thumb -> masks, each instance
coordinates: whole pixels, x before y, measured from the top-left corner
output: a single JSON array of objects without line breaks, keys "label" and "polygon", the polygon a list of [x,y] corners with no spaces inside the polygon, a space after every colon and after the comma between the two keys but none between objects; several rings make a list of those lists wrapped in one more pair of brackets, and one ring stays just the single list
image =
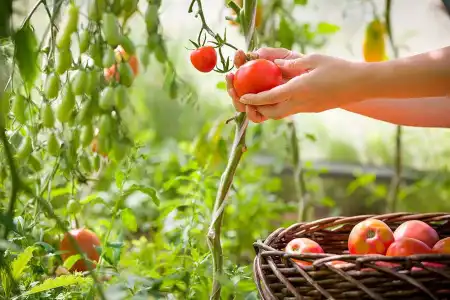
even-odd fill
[{"label": "thumb", "polygon": [[273,62],[280,68],[282,72],[284,77],[288,78],[292,78],[300,75],[312,69],[316,68],[319,63],[320,59],[317,55],[308,55],[303,57],[295,59],[289,60],[281,59],[277,59]]}]

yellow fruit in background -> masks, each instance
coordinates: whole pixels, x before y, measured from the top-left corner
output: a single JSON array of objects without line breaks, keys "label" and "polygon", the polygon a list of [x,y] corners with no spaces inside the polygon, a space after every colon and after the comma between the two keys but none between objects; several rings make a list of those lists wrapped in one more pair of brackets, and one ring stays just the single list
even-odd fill
[{"label": "yellow fruit in background", "polygon": [[377,62],[386,60],[385,39],[385,28],[383,24],[379,19],[375,19],[368,24],[366,28],[364,41],[363,44],[363,50],[364,60],[367,62]]}]

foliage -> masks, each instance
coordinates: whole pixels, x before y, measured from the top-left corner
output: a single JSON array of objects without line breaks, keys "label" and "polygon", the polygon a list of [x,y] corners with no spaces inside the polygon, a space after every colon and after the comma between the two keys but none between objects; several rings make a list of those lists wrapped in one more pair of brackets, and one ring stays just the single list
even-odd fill
[{"label": "foliage", "polygon": [[[15,11],[2,10],[2,20],[21,17],[11,30],[0,26],[2,37],[0,48],[0,202],[0,299],[208,299],[211,293],[213,266],[207,238],[221,175],[227,164],[233,139],[232,125],[224,124],[233,111],[220,105],[216,95],[200,95],[195,83],[184,74],[162,25],[163,4],[170,1],[150,0],[82,1],[38,1],[26,16]],[[220,278],[222,299],[257,299],[251,268],[254,255],[253,241],[267,237],[277,227],[290,225],[300,218],[313,219],[334,214],[377,213],[384,209],[389,185],[375,175],[362,172],[343,179],[324,177],[328,172],[303,159],[304,155],[321,148],[329,160],[340,163],[359,163],[365,160],[380,165],[392,165],[394,158],[384,139],[368,139],[363,154],[347,142],[304,131],[291,121],[247,126],[245,138],[247,151],[239,166],[227,196],[221,232],[224,272]],[[340,27],[334,24],[296,20],[293,13],[312,5],[307,1],[261,0],[262,20],[255,33],[227,24],[226,29],[243,33],[254,46],[288,47],[301,52],[319,50]],[[450,209],[443,199],[448,198],[448,162],[435,160],[434,165],[444,168],[436,173],[421,175],[419,181],[402,185],[399,195],[398,209],[428,211]],[[91,228],[100,237],[102,244],[98,250],[102,257],[93,272],[68,274],[72,260],[62,261],[59,243],[67,229],[75,227]],[[183,47],[212,43],[219,53],[219,63],[215,71],[223,74],[234,68],[225,50],[236,49],[223,27],[217,36],[209,24],[210,15],[204,12],[200,16],[199,33],[188,33],[194,43],[182,40]],[[228,10],[236,10],[236,24],[250,22],[237,4],[230,4]],[[405,151],[405,163],[410,164],[414,155]],[[444,147],[436,155],[444,158],[449,149]],[[34,28],[32,20],[37,19],[43,28]],[[135,28],[144,28],[143,36],[133,32]],[[188,57],[188,51],[180,46],[182,57]],[[196,14],[197,5],[185,8]]]}]

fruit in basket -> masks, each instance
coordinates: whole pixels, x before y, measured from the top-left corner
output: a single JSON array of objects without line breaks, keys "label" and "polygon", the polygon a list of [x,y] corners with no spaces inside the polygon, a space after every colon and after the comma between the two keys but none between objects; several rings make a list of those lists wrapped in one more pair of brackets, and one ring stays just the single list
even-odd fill
[{"label": "fruit in basket", "polygon": [[[306,238],[297,238],[292,240],[287,244],[287,245],[285,249],[286,252],[292,254],[318,253],[324,253],[324,252],[321,246],[316,242],[310,239]],[[312,262],[295,259],[293,259],[298,265],[303,266],[308,266],[312,265]]]},{"label": "fruit in basket", "polygon": [[367,219],[354,226],[350,233],[348,240],[348,247],[350,254],[358,254],[362,255],[367,254],[385,254],[388,248],[394,241],[394,236],[392,231],[386,223],[376,219]]},{"label": "fruit in basket", "polygon": [[407,256],[421,254],[431,254],[433,250],[421,241],[413,238],[404,237],[397,240],[391,244],[386,253],[386,256]]},{"label": "fruit in basket", "polygon": [[450,254],[450,237],[448,237],[438,241],[433,247],[432,250],[434,253],[441,254]]},{"label": "fruit in basket", "polygon": [[431,248],[438,242],[439,238],[437,233],[431,226],[426,223],[422,221],[416,220],[412,220],[402,223],[394,232],[394,237],[396,241],[404,237],[415,239],[421,241]]}]

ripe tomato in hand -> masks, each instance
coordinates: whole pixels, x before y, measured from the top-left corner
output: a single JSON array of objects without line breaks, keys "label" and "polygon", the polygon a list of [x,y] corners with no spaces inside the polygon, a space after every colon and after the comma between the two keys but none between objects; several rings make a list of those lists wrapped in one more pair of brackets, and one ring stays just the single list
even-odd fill
[{"label": "ripe tomato in hand", "polygon": [[383,222],[379,220],[375,219],[367,219],[355,225],[350,233],[348,240],[348,246],[350,254],[385,254],[389,246],[394,242],[394,238],[393,233],[389,226]]},{"label": "ripe tomato in hand", "polygon": [[192,52],[191,52],[190,56],[190,60],[193,65],[198,71],[206,73],[212,71],[216,65],[217,61],[217,54],[215,50],[212,46],[203,46]]},{"label": "ripe tomato in hand", "polygon": [[408,256],[418,254],[431,254],[432,252],[431,248],[424,243],[418,240],[412,238],[404,237],[397,240],[390,245],[386,253],[386,256]]},{"label": "ripe tomato in hand", "polygon": [[[324,253],[324,252],[320,245],[316,242],[310,239],[306,238],[298,238],[291,240],[287,245],[285,251],[288,253],[294,254],[311,253]],[[312,263],[308,261],[304,261],[296,259],[293,259],[298,265],[303,266],[307,266],[312,265]]]},{"label": "ripe tomato in hand", "polygon": [[[85,253],[88,259],[97,263],[99,259],[99,255],[95,247],[100,245],[100,241],[95,233],[85,228],[71,230],[65,234],[60,244],[60,250],[67,252],[61,254],[62,258],[64,261],[70,257],[70,256],[78,254],[75,248],[72,244],[68,235],[72,235],[72,236],[81,249],[81,251]],[[88,267],[89,263],[86,263],[83,259],[79,259],[72,267],[70,270],[75,271],[81,272],[89,270]]]},{"label": "ripe tomato in hand", "polygon": [[233,82],[234,89],[239,97],[250,93],[254,94],[269,90],[283,83],[282,78],[282,72],[276,64],[266,59],[256,59],[246,63],[239,68],[235,74]]},{"label": "ripe tomato in hand", "polygon": [[406,237],[416,239],[423,242],[430,248],[434,246],[438,242],[439,238],[437,233],[431,226],[424,222],[417,220],[410,220],[412,221],[407,221],[401,224],[394,232],[394,236],[396,240]]}]

